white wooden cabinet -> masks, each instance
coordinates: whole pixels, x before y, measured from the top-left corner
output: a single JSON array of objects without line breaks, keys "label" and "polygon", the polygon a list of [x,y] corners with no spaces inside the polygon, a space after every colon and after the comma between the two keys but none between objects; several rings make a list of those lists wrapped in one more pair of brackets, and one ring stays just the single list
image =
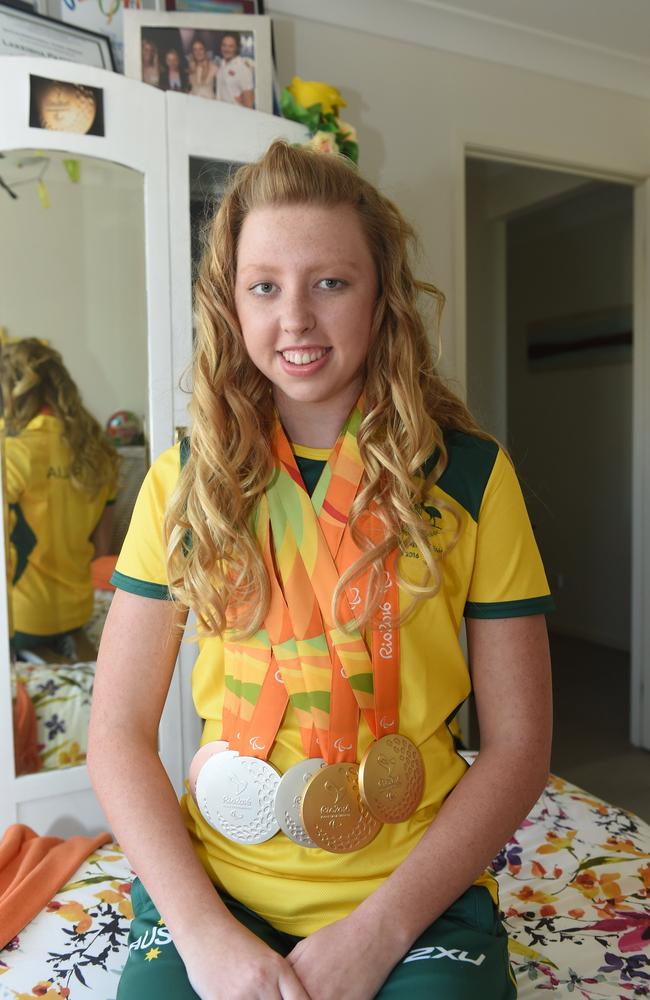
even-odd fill
[{"label": "white wooden cabinet", "polygon": [[[24,57],[4,57],[0,59],[0,161],[0,178],[9,180],[22,199],[38,199],[37,173],[46,160],[49,168],[44,178],[53,203],[49,209],[40,204],[34,212],[61,212],[71,181],[63,175],[63,159],[80,161],[86,214],[56,229],[62,240],[92,213],[95,227],[92,244],[51,253],[45,265],[37,254],[45,241],[37,230],[44,215],[23,226],[19,246],[10,245],[1,201],[12,197],[0,187],[0,266],[11,269],[11,302],[4,303],[0,284],[0,323],[11,336],[46,335],[58,316],[73,305],[83,335],[90,338],[83,351],[75,349],[73,321],[65,321],[66,359],[78,366],[87,407],[123,380],[111,368],[115,356],[125,364],[122,392],[142,362],[142,407],[151,459],[171,445],[187,422],[187,396],[178,385],[190,363],[192,342],[192,217],[201,213],[201,200],[218,196],[219,182],[235,164],[256,159],[274,137],[304,141],[303,127],[262,113],[174,93],[165,93],[123,76],[76,64]],[[41,833],[74,834],[108,827],[90,785],[85,765],[15,777],[6,578],[0,572],[0,834],[9,823],[25,822]],[[43,129],[30,125],[30,75],[102,90],[105,135],[89,135]],[[159,753],[175,789],[180,793],[189,762],[197,747],[201,725],[193,710],[189,681],[196,647],[187,643],[182,649],[160,726]],[[111,205],[123,201],[129,208],[133,230],[126,228],[124,237],[114,231],[119,222]],[[71,286],[46,280],[62,260],[74,272]],[[138,296],[142,299],[142,331],[129,342],[128,323],[140,307]],[[79,315],[90,284],[103,305]],[[141,238],[143,261],[123,263]],[[114,302],[119,311],[112,327],[100,328]],[[22,328],[22,314],[41,330]],[[0,559],[5,560],[5,537],[0,531]],[[95,346],[106,351],[97,364]],[[47,310],[37,323],[36,306]],[[135,288],[127,288],[126,270]],[[138,398],[138,385],[129,390]]]}]

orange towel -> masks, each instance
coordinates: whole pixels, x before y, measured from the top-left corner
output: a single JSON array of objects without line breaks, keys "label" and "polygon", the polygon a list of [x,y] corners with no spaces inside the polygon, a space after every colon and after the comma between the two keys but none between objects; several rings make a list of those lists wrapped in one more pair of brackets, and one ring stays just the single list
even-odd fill
[{"label": "orange towel", "polygon": [[113,839],[109,833],[100,833],[93,837],[75,836],[66,840],[51,836],[39,836],[30,828],[21,824],[14,824],[8,828],[0,844],[0,949],[15,937],[45,906],[88,856]]},{"label": "orange towel", "polygon": [[16,686],[16,696],[13,708],[14,750],[15,770],[17,776],[41,770],[41,760],[37,745],[37,721],[34,706],[23,681],[17,681]]}]

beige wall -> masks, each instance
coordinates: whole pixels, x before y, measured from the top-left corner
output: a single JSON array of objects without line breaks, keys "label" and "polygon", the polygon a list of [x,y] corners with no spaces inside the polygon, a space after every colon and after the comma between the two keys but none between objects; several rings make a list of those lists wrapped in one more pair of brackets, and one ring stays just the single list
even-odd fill
[{"label": "beige wall", "polygon": [[506,223],[500,219],[493,219],[490,210],[491,183],[483,167],[485,161],[468,161],[466,169],[467,327],[467,349],[468,365],[466,383],[468,405],[481,425],[503,443],[507,440],[506,352],[507,348],[506,291]]},{"label": "beige wall", "polygon": [[632,199],[630,189],[603,185],[599,189],[510,224],[508,236],[508,441],[527,495],[529,509],[558,605],[550,623],[554,629],[624,649],[630,649],[630,589],[632,361],[557,367],[553,370],[531,370],[526,359],[527,324],[632,304]]},{"label": "beige wall", "polygon": [[[650,101],[496,64],[304,19],[273,16],[279,79],[283,86],[296,74],[307,79],[327,80],[339,86],[349,103],[344,116],[358,127],[363,171],[395,199],[419,229],[426,258],[421,270],[444,290],[449,299],[444,326],[446,369],[457,375],[464,375],[464,278],[458,266],[458,233],[462,231],[463,194],[461,149],[463,141],[503,150],[523,151],[557,163],[593,165],[628,174],[650,175]],[[274,16],[272,1],[268,12]]]}]

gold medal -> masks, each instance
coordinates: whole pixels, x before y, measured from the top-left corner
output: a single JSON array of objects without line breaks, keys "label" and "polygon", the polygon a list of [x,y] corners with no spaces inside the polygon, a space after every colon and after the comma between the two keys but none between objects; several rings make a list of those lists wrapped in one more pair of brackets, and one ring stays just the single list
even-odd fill
[{"label": "gold medal", "polygon": [[419,751],[411,741],[402,735],[396,733],[385,736],[371,744],[362,758],[359,769],[359,779],[360,793],[366,806],[377,819],[386,823],[402,822],[413,814],[419,805],[423,793],[425,776],[423,761]]},{"label": "gold medal", "polygon": [[351,763],[340,763],[327,766],[316,772],[304,791],[301,808],[301,817],[304,828],[316,846],[334,853],[348,853],[364,847],[373,840],[381,828],[381,824],[368,810],[361,799],[358,777],[358,765]]}]

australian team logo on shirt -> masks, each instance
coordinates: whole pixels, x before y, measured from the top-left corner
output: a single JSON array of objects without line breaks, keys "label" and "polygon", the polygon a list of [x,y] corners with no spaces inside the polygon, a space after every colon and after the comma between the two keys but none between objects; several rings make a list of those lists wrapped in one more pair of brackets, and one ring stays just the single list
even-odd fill
[{"label": "australian team logo on shirt", "polygon": [[[434,539],[442,530],[442,514],[436,507],[430,504],[416,504],[415,508],[419,515],[428,523],[429,527],[428,539],[431,546],[436,553],[442,554],[442,549],[435,543]],[[420,554],[417,548],[407,535],[403,535],[403,541],[404,543],[402,555],[407,558],[420,559]]]},{"label": "australian team logo on shirt", "polygon": [[70,479],[70,472],[69,467],[59,466],[49,466],[47,473],[47,478],[66,479]]}]

